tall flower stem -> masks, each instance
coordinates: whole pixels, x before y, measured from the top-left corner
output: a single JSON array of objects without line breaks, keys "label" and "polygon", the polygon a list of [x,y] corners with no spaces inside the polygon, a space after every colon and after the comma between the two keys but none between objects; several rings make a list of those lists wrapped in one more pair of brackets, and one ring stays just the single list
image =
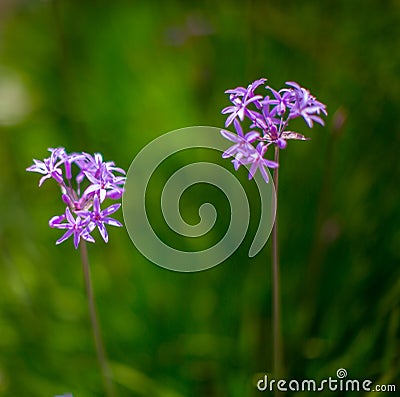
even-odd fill
[{"label": "tall flower stem", "polygon": [[[272,299],[273,321],[273,371],[275,379],[281,375],[282,369],[282,348],[281,325],[280,286],[279,263],[278,240],[278,211],[276,211],[276,216],[272,232],[272,279],[273,281],[272,286],[273,294]],[[276,210],[278,207],[278,167],[274,169],[273,175],[273,179],[275,187],[276,197]],[[279,147],[275,145],[275,150],[274,161],[278,163],[279,161]]]},{"label": "tall flower stem", "polygon": [[103,381],[107,397],[115,397],[115,391],[112,382],[111,370],[107,361],[106,354],[101,335],[95,302],[93,289],[91,279],[90,267],[86,243],[85,241],[81,240],[80,244],[81,250],[81,255],[83,270],[85,286],[88,302],[88,306],[92,329],[97,354],[97,358],[100,366]]}]

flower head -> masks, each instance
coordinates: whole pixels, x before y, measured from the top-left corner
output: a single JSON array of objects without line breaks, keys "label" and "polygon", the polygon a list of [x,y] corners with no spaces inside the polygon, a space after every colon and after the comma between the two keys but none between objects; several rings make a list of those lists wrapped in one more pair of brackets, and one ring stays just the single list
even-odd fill
[{"label": "flower head", "polygon": [[[223,157],[233,157],[233,163],[236,170],[240,165],[245,164],[250,166],[249,179],[253,177],[258,169],[267,183],[268,175],[267,168],[275,168],[279,165],[275,162],[265,159],[265,155],[269,146],[274,145],[281,150],[287,147],[287,140],[309,140],[305,136],[297,132],[287,130],[290,120],[299,117],[303,118],[308,127],[312,128],[314,122],[325,125],[321,115],[327,115],[326,106],[320,102],[306,89],[294,82],[286,82],[287,87],[277,90],[269,86],[264,86],[270,94],[264,96],[254,93],[258,87],[264,85],[267,79],[263,78],[255,81],[246,88],[239,87],[225,91],[233,105],[223,109],[221,113],[228,115],[225,124],[225,128],[233,123],[237,134],[224,130],[220,131],[222,135],[234,144],[223,153]],[[245,134],[241,125],[246,118],[249,120],[251,131]]]},{"label": "flower head", "polygon": [[[120,222],[108,216],[120,209],[120,204],[114,204],[102,210],[101,205],[107,198],[113,200],[120,199],[124,190],[125,176],[125,171],[121,168],[116,167],[114,162],[104,162],[101,154],[97,153],[93,155],[86,153],[77,153],[67,154],[63,148],[49,149],[51,156],[43,161],[35,160],[33,165],[27,168],[27,171],[37,172],[43,175],[39,183],[39,187],[47,179],[53,178],[60,186],[62,200],[66,205],[65,212],[50,219],[49,227],[66,230],[65,234],[55,243],[60,244],[72,236],[75,248],[79,245],[81,238],[90,242],[95,241],[91,234],[97,227],[104,241],[108,243],[108,235],[105,225],[122,226]],[[75,178],[75,187],[73,187],[73,175],[72,166],[77,168],[78,172]]]}]

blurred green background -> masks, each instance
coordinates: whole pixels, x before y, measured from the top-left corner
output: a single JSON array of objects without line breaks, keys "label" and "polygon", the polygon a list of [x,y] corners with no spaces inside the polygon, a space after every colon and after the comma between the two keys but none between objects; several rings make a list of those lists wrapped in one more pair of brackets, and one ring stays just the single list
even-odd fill
[{"label": "blurred green background", "polygon": [[[313,138],[308,142],[291,142],[281,156],[279,211],[284,345],[286,377],[301,379],[334,377],[338,368],[346,368],[350,378],[400,386],[400,235],[398,150],[400,143],[400,2],[363,0],[291,1],[205,1],[194,4],[184,1],[2,1],[0,10],[0,396],[52,396],[69,391],[76,397],[103,396],[88,318],[79,254],[70,241],[54,246],[61,233],[48,227],[48,219],[64,210],[56,184],[47,182],[38,190],[38,175],[25,173],[33,158],[44,159],[48,147],[66,146],[67,151],[99,152],[125,169],[144,145],[170,130],[193,125],[223,126],[222,108],[229,105],[224,90],[246,84],[265,75],[276,89],[291,79],[310,89],[328,108],[327,126],[308,131],[305,123],[296,124],[297,130]],[[119,396],[177,397],[182,396],[256,396],[255,380],[272,370],[270,242],[255,259],[246,257],[257,223],[258,195],[244,173],[238,173],[254,204],[250,230],[241,248],[220,266],[200,273],[182,274],[160,269],[139,254],[124,229],[110,228],[110,244],[99,241],[88,248],[101,325]],[[182,213],[194,222],[202,193],[221,208],[223,220],[216,225],[215,237],[226,229],[227,202],[216,188],[194,188],[182,202]],[[163,179],[181,162],[189,163],[193,157],[189,151],[176,163],[159,170]],[[155,214],[156,227],[165,227]],[[222,162],[231,171],[230,161]]]}]

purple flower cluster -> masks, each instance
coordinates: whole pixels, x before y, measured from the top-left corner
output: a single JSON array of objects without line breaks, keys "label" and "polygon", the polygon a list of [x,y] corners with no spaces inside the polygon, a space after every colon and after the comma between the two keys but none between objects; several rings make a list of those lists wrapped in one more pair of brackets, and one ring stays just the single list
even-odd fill
[{"label": "purple flower cluster", "polygon": [[[65,233],[55,244],[59,244],[72,236],[74,245],[77,249],[81,238],[90,242],[95,241],[91,234],[93,230],[97,227],[104,241],[108,243],[108,236],[106,225],[122,227],[121,223],[109,216],[120,208],[121,204],[114,204],[104,209],[100,208],[106,198],[117,200],[121,198],[124,190],[125,176],[125,171],[115,166],[114,162],[105,162],[99,153],[92,155],[83,152],[67,154],[64,148],[49,148],[50,156],[42,161],[34,159],[34,164],[26,169],[31,172],[37,172],[43,175],[39,182],[39,188],[46,179],[53,178],[61,187],[62,199],[66,206],[65,212],[50,219],[49,226],[53,228],[64,229]],[[78,173],[73,178],[73,164],[77,169]]]},{"label": "purple flower cluster", "polygon": [[[236,134],[222,129],[221,134],[227,139],[235,144],[223,153],[224,158],[233,157],[232,161],[236,170],[242,165],[250,165],[249,179],[253,178],[257,168],[267,183],[269,179],[267,169],[277,167],[279,163],[263,158],[269,146],[273,144],[280,149],[284,149],[289,139],[302,140],[309,140],[303,134],[286,130],[290,120],[300,117],[304,119],[308,127],[312,128],[314,122],[324,125],[324,120],[319,116],[322,114],[327,115],[326,106],[311,95],[309,91],[294,82],[286,82],[287,87],[278,91],[265,84],[268,79],[262,78],[255,81],[246,88],[239,87],[225,91],[233,105],[223,108],[222,113],[227,115],[225,127],[234,124]],[[264,86],[269,93],[265,96],[255,94],[255,90],[260,86]],[[244,133],[241,123],[247,118],[250,122],[250,132]]]}]

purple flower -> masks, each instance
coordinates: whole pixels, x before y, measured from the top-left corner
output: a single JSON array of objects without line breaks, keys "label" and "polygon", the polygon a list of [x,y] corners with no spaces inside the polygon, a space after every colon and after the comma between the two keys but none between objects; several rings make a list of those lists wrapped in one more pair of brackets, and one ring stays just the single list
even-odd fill
[{"label": "purple flower", "polygon": [[[324,125],[321,115],[327,115],[326,106],[311,95],[309,91],[294,82],[286,82],[288,87],[277,90],[269,86],[264,87],[273,95],[260,96],[254,92],[259,86],[264,85],[267,79],[263,78],[255,81],[246,88],[242,87],[226,90],[225,93],[229,94],[229,98],[233,105],[223,109],[222,114],[228,115],[224,127],[228,127],[233,121],[237,135],[223,129],[220,134],[235,144],[223,153],[223,158],[234,157],[233,162],[236,170],[243,164],[251,164],[249,178],[253,177],[258,169],[267,183],[268,181],[267,168],[276,168],[279,164],[264,157],[269,145],[273,145],[281,150],[287,147],[287,140],[308,140],[305,136],[297,132],[286,130],[291,119],[302,117],[311,129],[314,122]],[[251,131],[244,135],[241,124],[248,118]]]},{"label": "purple flower", "polygon": [[125,175],[125,171],[121,168],[116,167],[114,162],[104,162],[101,153],[95,153],[94,156],[84,152],[78,162],[80,172],[77,177],[77,182],[80,183],[86,178],[92,178],[92,180],[107,182],[111,182],[116,183],[116,178],[119,178],[123,183],[125,179],[124,177],[118,177],[114,175],[114,172],[120,173]]},{"label": "purple flower", "polygon": [[254,90],[259,86],[263,84],[267,80],[263,78],[258,80],[257,80],[248,86],[246,90],[244,87],[238,87],[235,89],[228,90],[224,92],[230,94],[230,99],[234,106],[227,107],[222,110],[222,114],[230,114],[227,119],[225,123],[225,127],[227,127],[238,117],[242,122],[246,114],[249,118],[253,113],[246,108],[253,102],[257,108],[260,108],[259,100],[263,99],[261,95],[255,95]]},{"label": "purple flower", "polygon": [[65,153],[63,148],[59,148],[55,149],[50,148],[51,156],[47,158],[42,161],[34,159],[34,165],[30,166],[25,170],[32,172],[37,172],[44,175],[39,182],[39,188],[46,179],[53,178],[59,183],[63,183],[62,172],[60,166],[64,161],[64,155]]},{"label": "purple flower", "polygon": [[225,127],[227,127],[238,117],[242,122],[246,113],[250,113],[249,112],[246,107],[251,103],[263,98],[260,96],[256,96],[249,98],[244,97],[243,99],[237,96],[232,96],[231,101],[234,105],[224,108],[222,111],[223,114],[230,114],[227,119],[225,123]]},{"label": "purple flower", "polygon": [[269,180],[267,169],[270,168],[276,168],[279,166],[276,162],[263,158],[268,148],[269,147],[261,142],[257,146],[255,151],[254,151],[250,155],[245,161],[246,164],[251,164],[249,175],[249,179],[253,178],[258,168],[262,176],[267,184]]},{"label": "purple flower", "polygon": [[224,152],[222,156],[223,158],[234,157],[233,163],[236,170],[238,169],[241,164],[243,159],[247,159],[254,150],[254,146],[251,144],[259,138],[259,133],[255,131],[250,131],[244,135],[241,127],[236,119],[234,124],[237,132],[237,135],[225,130],[221,130],[221,135],[235,144],[229,148]]},{"label": "purple flower", "polygon": [[235,89],[230,89],[225,91],[225,93],[228,93],[235,96],[242,96],[248,98],[253,98],[255,95],[254,91],[261,85],[265,83],[268,80],[265,78],[261,78],[248,85],[247,90],[243,87],[238,87]]},{"label": "purple flower", "polygon": [[[264,103],[264,105],[268,104],[273,105],[275,105],[272,112],[271,111],[271,116],[274,116],[275,114],[280,117],[284,115],[288,106],[290,106],[290,102],[289,101],[291,97],[291,93],[287,91],[282,91],[282,90],[279,92],[268,86],[267,89],[269,89],[272,93],[274,95],[275,99],[269,99],[269,97],[266,98],[268,98]],[[280,94],[283,92],[283,95]]]},{"label": "purple flower", "polygon": [[83,196],[86,197],[90,197],[92,193],[97,194],[100,196],[101,203],[105,200],[107,193],[108,190],[113,189],[114,185],[109,180],[101,178],[101,177],[98,179],[94,177],[91,173],[87,173],[86,176],[92,184],[84,191]]},{"label": "purple flower", "polygon": [[[38,172],[43,175],[39,183],[39,187],[47,179],[52,178],[58,183],[61,189],[61,198],[66,206],[65,213],[50,219],[49,226],[58,229],[68,229],[65,233],[55,244],[60,244],[73,235],[75,249],[77,248],[81,238],[90,242],[95,242],[90,233],[97,227],[104,241],[108,242],[108,235],[105,225],[122,226],[120,222],[108,216],[120,209],[120,204],[113,204],[102,211],[101,204],[107,199],[117,200],[121,198],[124,190],[125,176],[125,171],[121,168],[116,167],[114,161],[105,162],[101,154],[76,153],[66,154],[64,147],[56,149],[49,149],[51,156],[43,161],[35,160],[33,165],[26,169],[29,171]],[[77,186],[73,187],[73,167],[78,170],[75,180]],[[81,195],[81,184],[85,184],[84,190]],[[60,166],[64,166],[65,172],[64,175]]]},{"label": "purple flower", "polygon": [[290,111],[289,118],[295,118],[301,116],[306,122],[311,129],[314,121],[324,126],[324,122],[321,117],[315,115],[322,113],[327,116],[326,106],[320,102],[316,100],[316,98],[311,95],[309,91],[301,86],[294,82],[286,82],[287,85],[294,88],[288,90],[284,89],[291,97],[290,102]]},{"label": "purple flower", "polygon": [[92,184],[87,188],[83,194],[84,197],[91,197],[95,194],[99,194],[101,203],[107,197],[116,199],[122,197],[122,191],[121,187],[124,183],[126,178],[122,176],[118,176],[114,175],[114,172],[125,174],[124,170],[115,166],[114,162],[103,162],[101,154],[97,153],[94,156],[84,153],[85,158],[80,162],[81,170],[77,177],[78,183],[86,177]]},{"label": "purple flower", "polygon": [[105,226],[106,224],[114,226],[122,227],[122,224],[118,221],[108,216],[117,211],[120,208],[121,204],[114,204],[103,210],[101,210],[100,205],[100,201],[98,195],[96,194],[93,201],[93,207],[91,211],[85,210],[80,211],[76,211],[77,214],[89,219],[96,226],[97,226],[103,239],[107,244],[108,240],[108,234]]},{"label": "purple flower", "polygon": [[[75,219],[72,215],[70,210],[67,206],[65,216],[66,223],[59,223],[54,217],[50,222],[52,227],[60,229],[67,229],[67,232],[59,239],[56,242],[57,245],[63,242],[70,237],[73,236],[73,239],[75,248],[78,248],[79,243],[81,237],[87,241],[92,242],[96,241],[90,234],[91,231],[89,226],[90,224],[90,218],[88,217],[83,219],[79,216]],[[58,220],[60,220],[64,217],[61,215]]]}]

